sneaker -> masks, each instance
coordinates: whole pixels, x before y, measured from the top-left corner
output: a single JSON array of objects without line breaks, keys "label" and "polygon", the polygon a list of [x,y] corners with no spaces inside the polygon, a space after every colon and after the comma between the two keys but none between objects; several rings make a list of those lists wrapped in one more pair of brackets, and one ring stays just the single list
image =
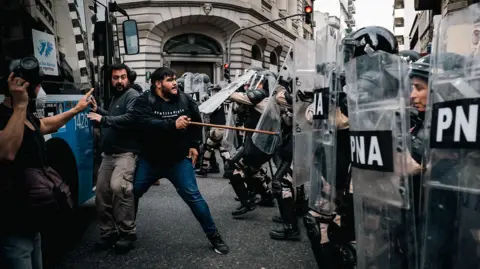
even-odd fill
[{"label": "sneaker", "polygon": [[213,249],[214,249],[216,253],[221,254],[228,254],[230,250],[228,246],[223,240],[218,232],[217,231],[214,235],[210,236],[208,236],[209,241],[210,239],[210,244]]}]

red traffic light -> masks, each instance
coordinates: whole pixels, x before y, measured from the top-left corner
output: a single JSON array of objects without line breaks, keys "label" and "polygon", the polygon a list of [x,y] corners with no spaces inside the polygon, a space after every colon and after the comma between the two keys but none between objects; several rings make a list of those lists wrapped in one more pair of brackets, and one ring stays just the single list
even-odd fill
[{"label": "red traffic light", "polygon": [[313,10],[311,6],[305,6],[304,11],[306,11],[304,12],[308,14],[312,13]]},{"label": "red traffic light", "polygon": [[228,69],[229,68],[229,64],[227,63],[225,63],[224,66],[225,69]]}]

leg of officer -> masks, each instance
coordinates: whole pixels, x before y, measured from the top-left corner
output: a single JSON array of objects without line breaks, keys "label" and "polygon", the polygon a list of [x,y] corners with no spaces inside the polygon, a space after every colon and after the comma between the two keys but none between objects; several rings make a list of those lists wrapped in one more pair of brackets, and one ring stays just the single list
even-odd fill
[{"label": "leg of officer", "polygon": [[118,234],[112,212],[112,194],[110,188],[110,184],[114,167],[114,160],[113,155],[102,154],[102,161],[99,170],[96,185],[96,206],[99,222],[100,234],[101,238],[97,245],[100,248],[107,248],[111,246],[115,243]]},{"label": "leg of officer", "polygon": [[135,154],[131,153],[123,153],[119,154],[114,154],[114,168],[110,185],[113,195],[113,215],[120,234],[120,239],[116,244],[116,249],[119,251],[126,251],[131,248],[132,244],[136,239],[135,214],[135,206],[133,192],[133,179],[137,158]]},{"label": "leg of officer", "polygon": [[219,234],[212,217],[208,205],[199,191],[191,159],[187,158],[174,164],[170,169],[167,167],[162,167],[167,171],[168,178],[175,187],[178,193],[190,208],[195,217],[199,222],[215,250],[218,254],[227,254],[229,250],[228,246],[224,243]]}]

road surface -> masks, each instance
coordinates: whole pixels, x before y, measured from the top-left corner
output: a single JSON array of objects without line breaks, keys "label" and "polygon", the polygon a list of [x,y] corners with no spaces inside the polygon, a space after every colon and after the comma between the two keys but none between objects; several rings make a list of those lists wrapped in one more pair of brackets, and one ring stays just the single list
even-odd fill
[{"label": "road surface", "polygon": [[219,268],[232,269],[293,269],[309,269],[316,268],[316,263],[310,249],[310,245],[300,218],[299,223],[302,229],[302,241],[274,241],[269,238],[269,231],[277,225],[270,220],[278,212],[277,208],[258,207],[255,211],[250,212],[242,219],[232,219],[230,212],[238,205],[234,198],[234,193],[228,181],[216,174],[209,178],[198,178],[199,187],[209,206],[217,226],[225,241],[229,244],[231,251],[228,255],[219,255],[210,249],[208,241],[196,220],[187,206],[176,193],[174,188],[168,180],[162,178],[161,185],[152,187],[142,199],[139,208],[137,233],[138,239],[135,245],[135,249],[126,255],[117,255],[112,251],[98,252],[93,246],[99,238],[95,217],[94,202],[90,202],[82,209],[86,212],[82,217],[86,224],[83,231],[74,247],[64,255],[55,268],[62,269],[155,269],[159,268],[176,269],[215,269]]}]

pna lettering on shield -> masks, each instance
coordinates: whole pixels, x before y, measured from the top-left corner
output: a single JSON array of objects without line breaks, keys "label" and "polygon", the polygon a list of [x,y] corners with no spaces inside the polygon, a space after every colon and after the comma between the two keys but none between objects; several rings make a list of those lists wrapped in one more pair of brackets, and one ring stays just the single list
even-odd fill
[{"label": "pna lettering on shield", "polygon": [[476,99],[465,99],[445,102],[434,104],[432,111],[432,124],[430,132],[430,148],[478,148],[480,144],[478,132],[479,119],[478,115],[479,109],[480,99],[474,98]]},{"label": "pna lettering on shield", "polygon": [[393,154],[392,131],[350,131],[350,137],[351,157],[352,165],[358,168],[386,172],[393,172]]}]

